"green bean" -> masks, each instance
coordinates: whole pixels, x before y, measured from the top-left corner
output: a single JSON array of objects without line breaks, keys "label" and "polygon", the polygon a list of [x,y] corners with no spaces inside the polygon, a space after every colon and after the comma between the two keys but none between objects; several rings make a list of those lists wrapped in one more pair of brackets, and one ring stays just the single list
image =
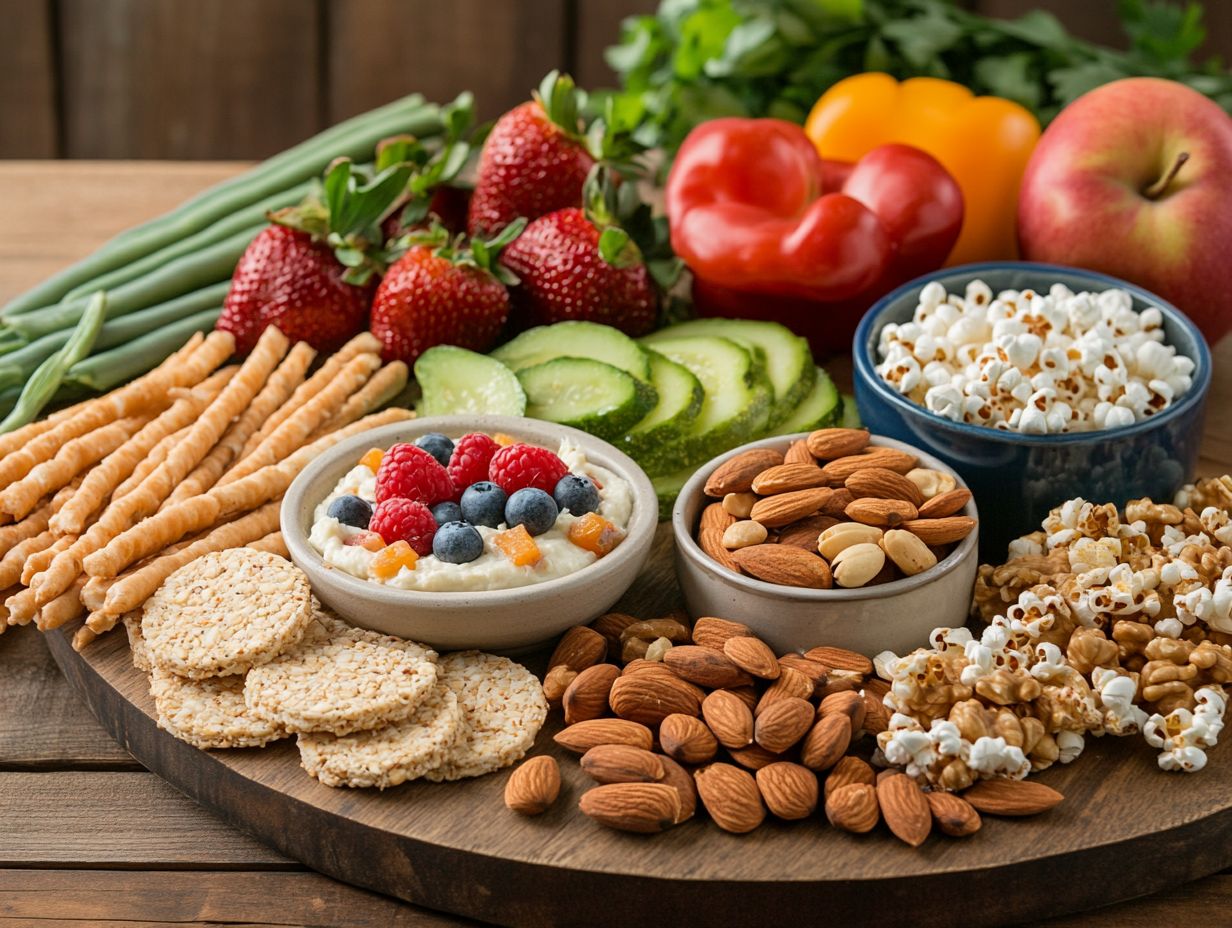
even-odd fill
[{"label": "green bean", "polygon": [[81,387],[97,392],[104,392],[153,368],[182,346],[193,333],[211,329],[221,312],[221,307],[213,307],[152,331],[127,343],[79,361],[68,372],[65,378],[67,386]]},{"label": "green bean", "polygon": [[0,435],[31,422],[56,393],[69,370],[90,353],[106,319],[107,295],[100,290],[91,299],[74,331],[62,348],[49,357],[37,368],[23,387],[14,407],[0,423]]}]

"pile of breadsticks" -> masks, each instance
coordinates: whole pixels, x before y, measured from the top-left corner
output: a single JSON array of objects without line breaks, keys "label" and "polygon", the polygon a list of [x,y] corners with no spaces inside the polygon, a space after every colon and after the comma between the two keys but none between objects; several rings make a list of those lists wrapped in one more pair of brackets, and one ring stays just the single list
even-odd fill
[{"label": "pile of breadsticks", "polygon": [[350,435],[413,415],[397,407],[375,413],[405,388],[409,371],[401,361],[381,366],[379,342],[368,333],[355,337],[308,376],[316,352],[304,342],[293,345],[272,325],[241,365],[224,366],[235,346],[230,333],[198,334],[155,370],[110,393],[61,411],[0,438],[0,628],[34,622],[44,631],[86,615],[72,642],[79,649],[141,606],[174,570],[210,552],[246,545],[287,555],[279,529],[279,501],[296,475],[322,450]]}]

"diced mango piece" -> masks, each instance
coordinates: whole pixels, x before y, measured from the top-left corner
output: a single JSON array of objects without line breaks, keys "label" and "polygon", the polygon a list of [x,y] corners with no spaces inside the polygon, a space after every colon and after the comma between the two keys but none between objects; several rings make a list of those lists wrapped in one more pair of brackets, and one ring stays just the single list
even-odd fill
[{"label": "diced mango piece", "polygon": [[624,532],[617,526],[597,513],[590,512],[577,519],[570,527],[567,536],[570,542],[601,557],[613,550],[624,537]]},{"label": "diced mango piece", "polygon": [[527,531],[524,525],[519,525],[514,528],[497,534],[492,539],[494,545],[516,566],[532,566],[538,563],[542,557],[539,547]]},{"label": "diced mango piece", "polygon": [[367,467],[375,473],[379,468],[384,456],[384,452],[378,448],[372,448],[363,455],[360,460],[360,464]]},{"label": "diced mango piece", "polygon": [[387,580],[397,575],[401,568],[405,567],[410,570],[414,570],[418,559],[418,555],[405,540],[399,540],[380,550],[373,559],[370,570],[374,577],[381,580]]},{"label": "diced mango piece", "polygon": [[501,433],[497,432],[492,436],[493,440],[499,445],[503,447],[510,446],[517,443],[517,439],[505,433]]},{"label": "diced mango piece", "polygon": [[348,537],[344,541],[344,545],[349,546],[359,546],[374,552],[382,550],[385,546],[384,542],[381,536],[375,532],[365,531],[361,531]]}]

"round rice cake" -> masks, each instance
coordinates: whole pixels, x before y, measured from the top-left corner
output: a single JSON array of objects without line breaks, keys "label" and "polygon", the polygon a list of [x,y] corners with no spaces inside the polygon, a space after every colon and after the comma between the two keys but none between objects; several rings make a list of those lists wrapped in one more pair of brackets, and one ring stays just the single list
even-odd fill
[{"label": "round rice cake", "polygon": [[547,716],[548,705],[537,677],[521,665],[507,658],[474,651],[452,653],[440,659],[437,666],[438,680],[456,695],[464,719],[462,733],[453,749],[440,766],[423,774],[429,780],[444,781],[484,775],[515,763],[530,749]]},{"label": "round rice cake", "polygon": [[179,739],[202,749],[258,747],[287,736],[287,732],[278,724],[262,718],[249,710],[244,701],[244,679],[236,675],[198,680],[187,679],[155,667],[151,681],[151,691],[158,713],[158,725]]},{"label": "round rice cake", "polygon": [[239,674],[269,661],[300,640],[313,620],[312,596],[307,576],[287,560],[276,555],[247,548],[237,548],[208,554],[174,571],[145,604],[141,629],[152,664],[178,675],[195,679]]},{"label": "round rice cake", "polygon": [[456,695],[449,688],[437,685],[406,719],[383,728],[340,736],[324,733],[303,733],[298,736],[301,764],[310,776],[331,787],[391,787],[423,776],[425,772],[440,765],[453,747],[462,729],[463,719]]},{"label": "round rice cake", "polygon": [[293,732],[327,732],[339,735],[378,728],[406,719],[436,687],[436,653],[422,646],[393,637],[336,623],[332,633],[322,640],[303,640],[266,664],[253,668],[246,677],[245,699],[250,710],[281,725]]},{"label": "round rice cake", "polygon": [[130,649],[131,660],[135,669],[148,674],[153,669],[141,630],[141,611],[135,611],[124,614],[122,621],[125,628]]}]

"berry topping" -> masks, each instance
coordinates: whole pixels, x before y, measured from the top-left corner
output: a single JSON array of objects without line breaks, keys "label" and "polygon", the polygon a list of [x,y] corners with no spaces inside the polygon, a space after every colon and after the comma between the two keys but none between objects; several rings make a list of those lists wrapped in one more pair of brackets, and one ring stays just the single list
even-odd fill
[{"label": "berry topping", "polygon": [[506,493],[496,484],[486,480],[471,484],[463,493],[461,499],[461,517],[473,525],[480,525],[496,528],[504,521],[505,507],[507,499]]},{"label": "berry topping", "polygon": [[594,553],[599,557],[603,557],[619,544],[624,536],[623,531],[617,526],[595,513],[589,513],[584,515],[571,525],[568,532],[568,540],[577,546]]},{"label": "berry topping", "polygon": [[542,557],[540,550],[532,537],[528,533],[525,526],[520,525],[492,537],[494,545],[516,566],[534,566]]},{"label": "berry topping", "polygon": [[437,529],[437,524],[430,511],[423,503],[410,499],[395,497],[378,503],[371,519],[370,529],[378,533],[389,546],[398,541],[406,541],[418,555],[425,556],[431,552],[433,536]]},{"label": "berry topping", "polygon": [[433,432],[422,435],[414,440],[414,445],[427,451],[443,466],[447,466],[450,462],[454,447],[454,442],[442,433]]},{"label": "berry topping", "polygon": [[581,516],[599,509],[600,496],[594,483],[587,477],[568,473],[556,485],[553,492],[554,500],[561,511],[567,510],[575,516]]},{"label": "berry topping", "polygon": [[372,507],[366,500],[354,495],[343,495],[333,500],[329,505],[326,512],[327,516],[336,519],[343,524],[362,529],[367,529],[372,515]]},{"label": "berry topping", "polygon": [[380,448],[372,448],[363,455],[359,462],[362,466],[366,466],[374,473],[378,470],[383,459],[384,453]]},{"label": "berry topping", "polygon": [[489,468],[489,479],[496,483],[509,494],[527,487],[536,488],[548,495],[554,490],[558,482],[568,473],[568,469],[556,454],[545,448],[518,443],[499,449],[493,454]]},{"label": "berry topping", "polygon": [[454,447],[447,469],[456,491],[459,495],[468,487],[477,482],[487,480],[491,458],[499,446],[491,437],[483,433],[470,433],[459,439]]},{"label": "berry topping", "polygon": [[439,527],[447,523],[461,521],[463,520],[462,511],[458,503],[451,500],[447,500],[438,503],[430,507],[433,516]]},{"label": "berry topping", "polygon": [[457,564],[468,563],[475,560],[483,553],[484,545],[482,537],[474,527],[462,521],[453,521],[442,524],[433,539],[432,552],[441,561]]},{"label": "berry topping", "polygon": [[555,523],[558,513],[557,507],[551,496],[542,490],[532,487],[528,487],[514,492],[509,498],[505,507],[505,522],[511,528],[520,525],[524,525],[530,536],[541,535],[550,529]]},{"label": "berry topping", "polygon": [[385,454],[376,475],[376,500],[378,504],[394,498],[404,498],[417,501],[428,506],[453,497],[453,486],[445,469],[428,451],[408,443],[399,443],[392,446]]},{"label": "berry topping", "polygon": [[378,552],[372,561],[370,569],[373,576],[378,579],[385,580],[391,579],[398,574],[403,567],[414,571],[419,556],[414,549],[405,540],[399,540]]}]

